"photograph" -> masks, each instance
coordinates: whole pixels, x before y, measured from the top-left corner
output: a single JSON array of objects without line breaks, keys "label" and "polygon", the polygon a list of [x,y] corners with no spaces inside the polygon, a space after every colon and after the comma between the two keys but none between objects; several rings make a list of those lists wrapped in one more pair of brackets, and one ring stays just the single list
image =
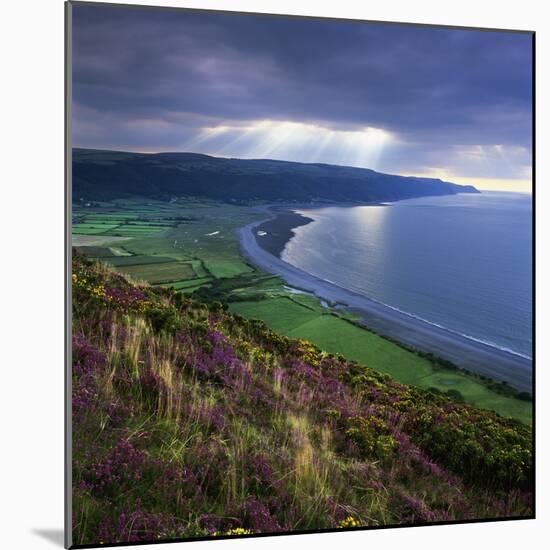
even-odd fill
[{"label": "photograph", "polygon": [[534,234],[534,31],[73,1],[65,3],[66,93],[66,547],[81,547],[346,531],[535,518]]}]

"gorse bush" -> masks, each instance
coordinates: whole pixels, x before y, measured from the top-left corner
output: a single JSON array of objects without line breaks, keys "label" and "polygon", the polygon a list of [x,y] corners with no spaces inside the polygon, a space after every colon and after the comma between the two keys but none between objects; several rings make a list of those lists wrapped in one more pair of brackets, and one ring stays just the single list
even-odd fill
[{"label": "gorse bush", "polygon": [[222,303],[203,304],[172,290],[133,285],[117,274],[75,255],[73,266],[73,530],[75,544],[148,541],[171,538],[238,535],[295,530],[324,529],[530,515],[532,474],[531,431],[526,425],[465,405],[444,395],[398,384],[385,374],[322,352],[306,340],[292,340],[268,330],[263,323],[230,315]]}]

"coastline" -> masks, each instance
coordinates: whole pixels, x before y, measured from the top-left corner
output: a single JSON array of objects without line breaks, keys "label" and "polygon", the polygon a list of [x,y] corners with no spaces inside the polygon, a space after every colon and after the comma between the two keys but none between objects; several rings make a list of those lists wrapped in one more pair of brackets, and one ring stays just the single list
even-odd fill
[{"label": "coastline", "polygon": [[[290,285],[311,293],[323,300],[340,304],[357,314],[365,327],[414,349],[435,355],[452,362],[459,367],[496,380],[505,381],[519,391],[532,392],[532,360],[450,331],[324,280],[316,277],[280,259],[279,255],[283,248],[282,236],[287,235],[287,241],[292,235],[292,228],[310,223],[312,219],[301,216],[293,211],[298,205],[283,207],[261,209],[270,214],[269,218],[254,222],[239,229],[238,233],[241,252],[250,262],[263,270],[281,277]],[[277,229],[278,233],[272,241],[260,244],[257,232],[269,227]],[[276,221],[281,214],[289,219]],[[289,223],[299,222],[291,227]]]},{"label": "coastline", "polygon": [[[276,216],[266,220],[259,224],[255,229],[254,234],[259,246],[266,250],[274,256],[278,258],[284,249],[286,244],[293,236],[293,230],[294,228],[306,225],[314,221],[314,220],[291,211],[284,210],[277,212]],[[265,238],[257,234],[258,232],[266,232]]]}]

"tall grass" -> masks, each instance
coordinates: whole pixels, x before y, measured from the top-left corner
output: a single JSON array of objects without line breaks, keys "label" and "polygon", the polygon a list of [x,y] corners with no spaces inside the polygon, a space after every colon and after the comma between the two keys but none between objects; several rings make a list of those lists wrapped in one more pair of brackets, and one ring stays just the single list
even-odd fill
[{"label": "tall grass", "polygon": [[171,291],[130,284],[119,275],[76,256],[73,268],[74,306],[73,348],[73,417],[74,541],[79,544],[144,541],[172,538],[428,522],[478,518],[531,515],[531,478],[530,429],[516,422],[393,381],[389,377],[319,351],[307,341],[287,339],[266,329],[265,325],[229,315],[222,305],[207,306]]}]

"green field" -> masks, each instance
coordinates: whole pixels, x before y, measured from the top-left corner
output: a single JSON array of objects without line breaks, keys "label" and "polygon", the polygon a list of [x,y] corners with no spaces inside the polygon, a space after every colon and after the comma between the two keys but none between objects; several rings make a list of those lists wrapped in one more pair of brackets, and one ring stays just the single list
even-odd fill
[{"label": "green field", "polygon": [[101,258],[110,257],[109,263],[111,263],[116,255],[112,249],[104,247],[94,246],[75,246],[76,250],[81,253],[90,256],[97,258]]},{"label": "green field", "polygon": [[174,258],[163,256],[130,255],[128,256],[118,256],[110,257],[106,261],[110,264],[116,267],[148,265],[151,264],[161,264],[178,261]]},{"label": "green field", "polygon": [[106,223],[104,224],[94,223],[96,224],[86,223],[81,223],[77,224],[73,224],[73,233],[86,235],[101,234],[114,230],[117,226],[113,224],[110,225]]},{"label": "green field", "polygon": [[167,263],[156,263],[136,265],[129,265],[117,267],[120,272],[128,275],[133,279],[143,279],[154,284],[191,279],[195,278],[196,276],[191,264],[182,262],[171,261]]},{"label": "green field", "polygon": [[215,300],[229,303],[231,311],[247,318],[263,320],[273,330],[292,337],[308,339],[325,351],[342,355],[389,374],[400,382],[443,391],[458,390],[466,402],[531,423],[531,403],[493,391],[478,379],[458,371],[443,368],[427,359],[354,324],[352,315],[341,309],[324,308],[316,298],[309,295],[292,292],[281,279],[259,271],[240,257],[236,229],[266,216],[250,207],[218,203],[208,200],[190,199],[165,202],[132,198],[103,204],[99,207],[85,207],[79,204],[73,206],[73,242],[80,252],[109,264],[132,279],[174,288],[185,293],[194,293],[200,300]]},{"label": "green field", "polygon": [[261,319],[272,329],[287,336],[309,340],[325,351],[335,354],[339,354],[390,375],[400,382],[426,388],[436,388],[443,392],[451,389],[458,390],[464,397],[466,402],[480,407],[494,410],[500,414],[517,418],[526,423],[531,423],[531,404],[515,398],[499,395],[465,374],[444,369],[436,369],[430,361],[389,341],[378,335],[365,330],[346,320],[323,311],[320,305],[316,312],[285,297],[257,302],[236,302],[230,304],[230,311],[244,317]]},{"label": "green field", "polygon": [[126,199],[104,204],[98,207],[73,204],[73,239],[80,252],[109,264],[125,275],[154,284],[169,284],[185,292],[192,292],[203,286],[208,286],[215,280],[254,273],[254,269],[240,258],[235,232],[239,227],[259,218],[259,214],[247,207],[221,204],[206,200],[180,201],[174,203],[137,199]]},{"label": "green field", "polygon": [[184,280],[175,282],[165,283],[159,286],[170,287],[174,288],[177,290],[195,290],[202,286],[204,286],[211,282],[210,276],[205,278],[197,278],[188,280]]}]

